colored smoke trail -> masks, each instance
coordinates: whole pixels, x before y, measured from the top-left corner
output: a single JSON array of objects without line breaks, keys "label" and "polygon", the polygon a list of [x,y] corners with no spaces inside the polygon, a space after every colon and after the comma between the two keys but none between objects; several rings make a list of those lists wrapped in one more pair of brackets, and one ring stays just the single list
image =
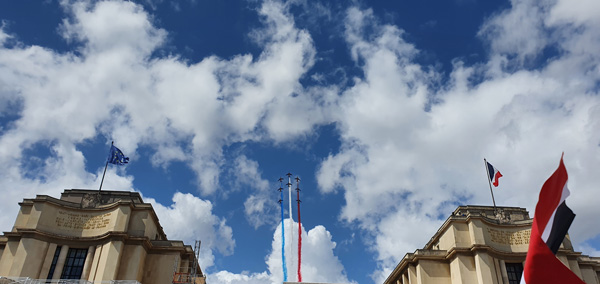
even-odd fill
[{"label": "colored smoke trail", "polygon": [[[299,193],[300,189],[298,185],[296,189],[297,193],[297,197],[298,215],[298,272],[297,270],[298,276],[298,282],[302,282],[301,265],[301,258],[302,238],[301,218],[300,211],[300,202]],[[296,178],[297,184],[299,183],[299,178]]]},{"label": "colored smoke trail", "polygon": [[290,238],[289,236],[290,242],[290,266],[293,267],[293,255],[294,257],[293,250],[293,245],[292,247],[293,241],[293,233],[294,231],[293,226],[294,222],[293,220],[292,201],[292,197],[291,178],[292,174],[288,172],[287,177],[288,175],[288,180],[289,198],[289,211],[290,231]]},{"label": "colored smoke trail", "polygon": [[[280,198],[279,202],[281,206],[281,222],[282,242],[282,266],[283,272],[284,282],[287,282],[287,271],[285,255],[285,235],[284,231],[285,231],[284,222],[284,218],[283,197],[283,188],[281,187],[279,188],[280,194]],[[281,178],[280,181],[282,180]]]}]

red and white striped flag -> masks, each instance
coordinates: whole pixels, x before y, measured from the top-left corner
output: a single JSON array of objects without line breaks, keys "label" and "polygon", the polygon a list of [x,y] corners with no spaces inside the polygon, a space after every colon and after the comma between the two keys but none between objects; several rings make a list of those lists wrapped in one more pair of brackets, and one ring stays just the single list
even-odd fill
[{"label": "red and white striped flag", "polygon": [[568,283],[584,283],[581,279],[562,263],[555,255],[567,232],[576,215],[567,206],[565,202],[570,193],[567,186],[568,175],[561,156],[560,164],[558,168],[544,184],[539,195],[539,199],[535,211],[531,232],[530,241],[523,274],[525,280],[520,283],[535,284]]}]

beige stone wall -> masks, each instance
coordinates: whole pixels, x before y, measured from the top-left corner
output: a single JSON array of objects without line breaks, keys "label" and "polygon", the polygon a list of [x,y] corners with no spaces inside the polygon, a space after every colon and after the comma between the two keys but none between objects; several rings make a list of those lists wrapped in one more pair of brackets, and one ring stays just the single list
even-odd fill
[{"label": "beige stone wall", "polygon": [[454,233],[455,231],[452,225],[446,231],[444,231],[440,237],[439,242],[431,249],[447,250],[451,248],[456,246],[456,237]]},{"label": "beige stone wall", "polygon": [[16,247],[15,257],[8,263],[3,263],[2,265],[11,266],[7,274],[8,275],[17,275],[24,277],[37,278],[45,258],[39,256],[45,256],[48,248],[48,243],[34,239],[29,238],[25,238],[20,241]]},{"label": "beige stone wall", "polygon": [[472,220],[468,223],[456,222],[448,226],[440,235],[439,240],[431,249],[449,250],[453,248],[470,247],[475,244],[484,244],[492,247],[500,251],[511,252],[526,252],[529,244],[530,228],[527,226],[510,226],[494,225],[488,224],[479,220]]},{"label": "beige stone wall", "polygon": [[[385,284],[461,283],[502,284],[508,283],[507,264],[524,263],[529,244],[532,220],[524,208],[510,207],[499,207],[497,212],[494,207],[484,206],[459,206],[446,221],[426,245],[424,249],[417,249],[413,254],[408,252],[386,280]],[[556,257],[576,275],[589,284],[600,284],[600,258],[586,256],[574,251],[568,234],[561,245]]]},{"label": "beige stone wall", "polygon": [[117,279],[124,280],[136,280],[142,282],[144,267],[147,256],[146,250],[140,245],[125,245],[121,259],[121,265],[117,275]]},{"label": "beige stone wall", "polygon": [[475,265],[475,261],[473,257],[469,255],[458,255],[450,262],[450,266],[451,282],[452,284],[473,283],[477,283],[477,274]]},{"label": "beige stone wall", "polygon": [[423,284],[451,284],[450,273],[450,269],[449,265],[443,262],[427,260],[423,260],[418,263],[417,269],[417,277],[420,281],[419,282]]},{"label": "beige stone wall", "polygon": [[453,227],[455,232],[456,240],[456,247],[470,247],[472,243],[472,241],[469,232],[469,225],[466,223],[461,223],[457,222],[452,225],[454,226]]},{"label": "beige stone wall", "polygon": [[9,276],[10,274],[10,270],[14,261],[14,257],[17,253],[17,249],[19,245],[19,242],[15,241],[8,241],[5,247],[4,251],[0,260],[0,275],[4,275]]},{"label": "beige stone wall", "polygon": [[479,244],[485,244],[485,240],[484,236],[483,229],[484,226],[482,221],[478,219],[472,219],[468,224],[469,229],[470,243],[474,245]]},{"label": "beige stone wall", "polygon": [[580,267],[582,276],[582,280],[583,279],[585,283],[591,284],[595,284],[600,283],[596,271],[592,268],[594,267],[586,266],[582,266],[584,267]]},{"label": "beige stone wall", "polygon": [[[83,268],[82,279],[92,281],[127,280],[136,280],[145,284],[160,284],[171,283],[176,262],[182,265],[181,258],[187,259],[192,250],[180,241],[171,241],[166,239],[151,205],[144,204],[139,197],[135,204],[121,201],[116,203],[103,205],[99,207],[82,209],[79,204],[71,204],[63,200],[57,200],[44,196],[34,199],[24,200],[11,232],[0,238],[0,276],[15,277],[28,277],[34,279],[47,279],[57,247],[62,246],[54,272],[49,278],[56,279],[60,278],[69,248],[84,248],[88,249]],[[197,283],[203,283],[201,278]]]},{"label": "beige stone wall", "polygon": [[96,250],[96,254],[98,254],[98,264],[96,268],[95,275],[93,275],[93,281],[98,281],[113,280],[117,279],[118,268],[120,265],[121,256],[124,245],[122,241],[112,241],[105,244],[100,247],[100,251]]},{"label": "beige stone wall", "polygon": [[583,279],[582,273],[578,264],[577,259],[568,259],[568,263],[566,266],[572,271],[580,278]]},{"label": "beige stone wall", "polygon": [[39,279],[43,279],[47,277],[50,269],[53,257],[57,248],[57,244],[51,243],[50,243],[47,250],[46,251],[46,255],[44,258],[43,264],[41,268],[37,278]]},{"label": "beige stone wall", "polygon": [[12,231],[16,231],[16,227],[26,227],[27,225],[30,214],[33,207],[32,203],[28,204],[26,204],[22,205],[17,216],[17,218],[13,227]]},{"label": "beige stone wall", "polygon": [[477,279],[478,283],[499,284],[498,273],[494,259],[488,253],[479,251],[475,253],[475,263]]},{"label": "beige stone wall", "polygon": [[[91,237],[101,235],[111,231],[125,231],[128,217],[124,211],[129,210],[128,207],[122,206],[111,208],[104,210],[89,210],[61,207],[55,205],[50,203],[36,203],[32,210],[25,228],[35,229],[59,235],[74,237]],[[17,225],[14,227],[21,227]]]},{"label": "beige stone wall", "polygon": [[409,265],[408,268],[408,283],[411,284],[420,284],[419,280],[417,278],[417,270],[415,266],[413,265]]},{"label": "beige stone wall", "polygon": [[486,244],[498,250],[508,252],[527,252],[529,246],[529,242],[531,231],[530,227],[517,227],[495,226],[484,224],[485,226],[482,231]]},{"label": "beige stone wall", "polygon": [[145,265],[144,273],[142,281],[143,284],[158,284],[171,283],[174,271],[174,265],[177,260],[179,264],[180,260],[179,254],[148,254]]},{"label": "beige stone wall", "polygon": [[143,236],[147,237],[151,240],[155,240],[158,233],[157,225],[151,214],[148,210],[134,210],[131,214],[129,225],[128,233],[135,236]]},{"label": "beige stone wall", "polygon": [[466,223],[461,223],[457,222],[450,225],[447,230],[442,233],[439,240],[438,247],[433,249],[448,250],[453,248],[468,247],[472,246],[472,238],[469,232],[469,225]]}]

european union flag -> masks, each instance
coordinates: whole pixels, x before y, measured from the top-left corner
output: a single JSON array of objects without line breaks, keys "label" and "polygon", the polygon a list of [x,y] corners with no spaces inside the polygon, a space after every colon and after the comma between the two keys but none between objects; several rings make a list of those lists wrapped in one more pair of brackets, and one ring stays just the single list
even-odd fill
[{"label": "european union flag", "polygon": [[112,144],[110,154],[108,158],[108,163],[119,165],[123,165],[129,162],[129,157],[125,157],[123,153],[123,152],[113,145]]}]

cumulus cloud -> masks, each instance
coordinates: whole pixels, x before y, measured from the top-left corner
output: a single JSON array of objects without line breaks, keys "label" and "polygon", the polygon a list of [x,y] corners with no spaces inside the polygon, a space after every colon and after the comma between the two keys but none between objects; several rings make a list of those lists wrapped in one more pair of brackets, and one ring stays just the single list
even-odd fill
[{"label": "cumulus cloud", "polygon": [[255,284],[262,284],[271,283],[269,274],[267,272],[248,274],[237,274],[226,271],[221,271],[207,276],[207,281],[211,281],[211,283],[234,284],[240,284],[244,283]]},{"label": "cumulus cloud", "polygon": [[[331,233],[324,227],[319,225],[307,232],[302,226],[302,282],[325,283],[351,283],[348,279],[342,263],[334,253],[336,242],[333,241]],[[241,283],[283,283],[283,272],[281,230],[281,223],[276,229],[273,235],[272,247],[270,253],[266,258],[268,272],[235,274],[230,272],[222,271],[207,276],[207,282],[228,284]],[[286,219],[284,222],[286,243],[284,249],[286,258],[288,281],[297,281],[297,241],[298,223],[294,222],[290,222]],[[294,230],[294,238],[290,238],[289,231]]]},{"label": "cumulus cloud", "polygon": [[[85,159],[76,146],[96,137],[119,137],[118,146],[133,157],[141,144],[158,150],[151,159],[153,164],[165,167],[172,161],[184,161],[197,174],[198,186],[202,193],[211,195],[219,185],[217,180],[224,167],[223,146],[249,140],[284,141],[311,130],[323,117],[314,93],[304,88],[297,82],[313,64],[314,49],[310,35],[305,31],[296,28],[285,6],[276,1],[266,1],[258,11],[265,26],[259,43],[264,50],[256,59],[251,55],[239,55],[227,60],[210,56],[197,63],[190,63],[176,56],[158,58],[150,56],[162,47],[168,36],[166,31],[156,26],[151,15],[139,5],[129,1],[61,1],[67,15],[59,28],[60,35],[77,50],[63,53],[38,46],[6,45],[11,36],[3,24],[0,34],[0,85],[3,118],[10,119],[2,126],[0,140],[0,160],[2,187],[7,194],[1,205],[6,211],[17,212],[17,203],[21,198],[43,194],[58,196],[64,185],[81,188],[96,188],[102,170],[86,172]],[[170,238],[181,238],[188,243],[198,236],[203,240],[203,268],[213,266],[215,250],[224,255],[232,253],[234,246],[231,228],[225,224],[225,220],[212,215],[212,203],[187,194],[175,193],[172,205],[162,205],[151,199]],[[242,158],[235,162],[242,178],[252,178],[259,193],[250,196],[245,209],[251,222],[258,227],[263,223],[256,216],[269,210],[261,193],[266,189],[266,181],[261,179],[255,162]],[[127,175],[126,169],[110,168],[104,187],[133,191],[133,177]],[[279,109],[297,105],[301,111],[315,113],[310,120],[295,120],[287,125],[285,118],[279,117]],[[27,152],[49,149],[47,157],[31,158]],[[0,224],[7,228],[11,226],[15,216],[1,216]],[[187,220],[191,217],[197,225],[190,228]],[[5,106],[12,106],[11,112],[4,112]],[[27,163],[27,159],[38,159],[33,163]],[[31,164],[37,168],[27,168]]]},{"label": "cumulus cloud", "polygon": [[[23,149],[23,151],[31,151],[31,147],[49,147],[49,156],[43,156],[39,155],[35,156],[24,155],[17,159],[5,156],[0,158],[0,186],[3,198],[1,204],[4,213],[0,217],[0,228],[7,230],[12,227],[19,210],[18,202],[25,198],[33,198],[37,195],[47,195],[58,198],[64,189],[77,188],[98,188],[104,167],[99,167],[95,173],[85,172],[85,157],[71,145],[61,144],[55,141],[43,141]],[[122,169],[114,167],[109,167],[106,172],[106,178],[103,188],[126,190],[133,190],[133,177],[123,173]],[[39,143],[45,144],[40,146]]]},{"label": "cumulus cloud", "polygon": [[207,269],[213,266],[215,257],[213,252],[217,251],[223,255],[231,255],[235,246],[235,242],[233,236],[232,228],[226,224],[226,219],[213,215],[213,204],[209,201],[203,200],[190,194],[186,194],[178,192],[172,198],[173,203],[167,206],[160,204],[156,200],[149,198],[145,198],[145,201],[152,204],[169,239],[183,240],[187,244],[191,244],[197,240],[201,240],[201,247],[199,261],[202,269]]},{"label": "cumulus cloud", "polygon": [[[314,92],[305,89],[297,82],[313,64],[314,50],[309,33],[296,28],[284,5],[276,1],[266,1],[259,12],[265,25],[260,43],[265,50],[256,58],[250,55],[233,56],[229,61],[212,56],[196,63],[189,63],[177,57],[151,58],[151,54],[159,49],[166,40],[168,32],[155,26],[150,15],[139,5],[132,2],[114,1],[63,1],[67,15],[60,28],[61,35],[79,50],[75,53],[61,53],[38,46],[3,46],[0,50],[0,82],[3,104],[16,106],[17,119],[4,126],[0,144],[2,158],[18,161],[23,150],[40,141],[56,141],[63,146],[72,147],[99,134],[105,137],[119,137],[118,144],[132,155],[141,144],[160,150],[152,158],[153,164],[165,167],[172,161],[184,161],[197,173],[198,186],[204,194],[212,194],[219,185],[218,179],[225,165],[221,147],[237,142],[251,140],[280,141],[304,134],[325,119]],[[281,115],[281,110],[292,106],[300,113],[313,113],[310,120],[296,119]],[[10,35],[3,29],[1,34],[3,44]],[[76,116],[78,123],[71,123]]]},{"label": "cumulus cloud", "polygon": [[[599,101],[598,96],[598,51],[590,46],[598,43],[597,24],[587,17],[575,20],[573,9],[566,9],[562,3],[513,1],[512,7],[493,16],[484,23],[479,34],[490,47],[489,61],[470,67],[456,60],[448,82],[439,88],[439,75],[416,63],[417,48],[403,39],[403,32],[399,28],[378,23],[371,10],[351,8],[347,11],[345,37],[354,60],[362,69],[364,77],[354,77],[355,84],[340,95],[338,127],[342,141],[341,152],[330,155],[323,160],[317,174],[321,192],[326,193],[342,190],[346,202],[339,217],[371,233],[380,269],[372,275],[376,282],[381,282],[406,252],[421,248],[458,204],[491,204],[482,160],[485,156],[503,171],[504,179],[495,199],[499,205],[521,206],[533,211],[541,185],[557,166],[561,152],[565,151],[565,160],[570,173],[573,192],[570,201],[579,215],[570,232],[576,244],[598,235],[600,230],[590,230],[594,204],[585,200],[594,195],[594,184],[590,170],[599,166],[598,160],[588,157],[600,155],[597,130]],[[559,54],[535,70],[525,63],[540,54],[548,46],[558,49]],[[574,25],[579,26],[577,33],[569,34]],[[398,228],[406,228],[412,234],[404,234]]]},{"label": "cumulus cloud", "polygon": [[521,61],[534,58],[546,47],[548,40],[548,34],[545,29],[544,20],[544,16],[549,10],[550,1],[529,1],[511,0],[512,9],[505,10],[486,21],[479,31],[479,35],[485,39],[485,43],[489,44],[493,53],[505,53],[516,57]]},{"label": "cumulus cloud", "polygon": [[276,212],[278,208],[272,199],[272,191],[269,191],[269,182],[262,178],[258,162],[248,159],[244,154],[237,157],[233,164],[232,171],[232,175],[235,179],[233,186],[236,190],[245,192],[249,194],[244,203],[244,211],[247,221],[256,229],[263,225],[276,223],[277,216]]},{"label": "cumulus cloud", "polygon": [[[196,174],[201,194],[214,194],[224,169],[232,165],[239,173],[237,180],[251,181],[255,186],[245,204],[245,215],[255,228],[264,224],[258,216],[273,209],[264,202],[267,183],[261,176],[260,165],[241,154],[232,164],[225,160],[223,148],[239,142],[286,143],[309,133],[320,124],[334,123],[343,146],[323,159],[316,174],[321,193],[342,193],[346,201],[339,218],[372,236],[368,244],[377,253],[378,269],[372,276],[380,280],[403,255],[422,246],[457,204],[490,204],[482,159],[486,156],[504,175],[496,199],[499,205],[521,206],[533,211],[540,186],[558,164],[560,153],[564,151],[571,189],[570,205],[578,215],[570,233],[576,248],[593,252],[599,250],[586,243],[600,233],[595,224],[597,209],[589,196],[595,196],[595,169],[600,168],[600,99],[600,34],[599,5],[588,0],[568,1],[511,1],[511,7],[488,18],[477,33],[489,49],[488,60],[469,67],[457,59],[447,82],[433,69],[416,63],[420,48],[405,40],[402,28],[381,23],[370,9],[351,8],[346,11],[344,36],[351,59],[362,72],[347,86],[308,87],[300,83],[315,63],[316,49],[309,33],[297,27],[286,3],[265,0],[257,11],[264,26],[250,36],[263,51],[257,56],[242,54],[225,59],[212,56],[193,63],[174,55],[162,57],[153,56],[168,40],[168,32],[158,27],[139,4],[116,1],[62,1],[66,16],[59,29],[62,37],[78,49],[70,53],[16,43],[5,24],[0,30],[0,117],[8,120],[0,130],[0,187],[4,196],[1,206],[8,212],[16,212],[19,199],[42,194],[58,195],[64,186],[96,189],[102,169],[85,171],[86,160],[77,147],[90,139],[119,137],[119,147],[133,157],[140,146],[158,149],[151,159],[153,165],[167,167],[173,161],[185,162]],[[214,253],[231,254],[235,244],[225,219],[213,215],[211,202],[177,192],[171,205],[153,203],[170,237],[188,240],[203,232],[203,268],[214,264]],[[333,253],[335,243],[325,228],[317,227],[306,233],[306,281],[348,282],[338,258]],[[224,271],[210,275],[218,282],[276,283],[281,281],[280,245],[276,230],[271,254],[267,258],[268,272],[235,274]],[[126,169],[110,168],[105,187],[133,190],[133,178]],[[189,229],[176,221],[183,212],[191,212],[201,226]],[[10,228],[15,216],[2,215],[0,225]],[[29,152],[43,149],[49,153],[32,158]],[[540,58],[546,60],[540,65],[528,64]],[[399,233],[395,228],[411,229]]]}]

